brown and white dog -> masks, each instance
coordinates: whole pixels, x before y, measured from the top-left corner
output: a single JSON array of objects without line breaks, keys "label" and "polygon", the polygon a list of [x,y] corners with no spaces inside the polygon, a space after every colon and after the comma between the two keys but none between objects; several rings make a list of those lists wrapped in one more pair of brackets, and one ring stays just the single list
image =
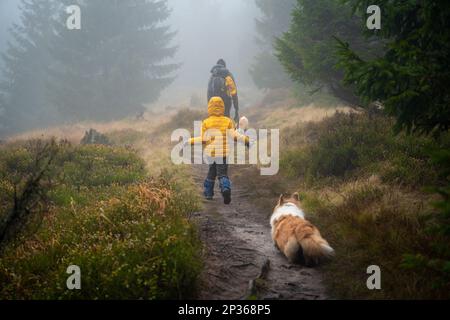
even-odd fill
[{"label": "brown and white dog", "polygon": [[270,221],[272,229],[272,238],[276,247],[286,256],[291,263],[299,262],[308,266],[313,266],[333,256],[334,251],[325,239],[323,239],[318,229],[305,219],[305,215],[300,206],[300,198],[297,192],[290,197],[286,197],[281,194],[278,204],[275,208]]}]

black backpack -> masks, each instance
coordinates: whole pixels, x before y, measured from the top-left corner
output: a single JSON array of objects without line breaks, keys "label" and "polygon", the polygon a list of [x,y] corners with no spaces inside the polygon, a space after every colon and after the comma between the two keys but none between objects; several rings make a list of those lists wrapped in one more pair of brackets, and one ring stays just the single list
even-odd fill
[{"label": "black backpack", "polygon": [[220,97],[224,100],[227,96],[227,92],[226,81],[224,75],[219,73],[214,73],[211,77],[209,82],[208,89],[208,101],[213,97],[215,96]]}]

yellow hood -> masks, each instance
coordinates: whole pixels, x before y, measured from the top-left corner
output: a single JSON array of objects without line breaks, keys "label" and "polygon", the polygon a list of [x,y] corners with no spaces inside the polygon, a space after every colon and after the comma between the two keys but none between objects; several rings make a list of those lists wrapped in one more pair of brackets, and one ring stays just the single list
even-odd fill
[{"label": "yellow hood", "polygon": [[208,107],[208,115],[211,116],[224,116],[225,110],[224,101],[219,97],[212,97],[209,102]]}]

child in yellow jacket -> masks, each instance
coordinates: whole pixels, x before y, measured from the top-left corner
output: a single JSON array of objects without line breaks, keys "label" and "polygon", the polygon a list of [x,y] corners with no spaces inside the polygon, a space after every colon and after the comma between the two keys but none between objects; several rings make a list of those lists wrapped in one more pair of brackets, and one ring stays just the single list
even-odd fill
[{"label": "child in yellow jacket", "polygon": [[204,194],[207,200],[212,200],[214,195],[214,187],[216,178],[218,178],[222,195],[224,199],[225,204],[231,204],[231,182],[228,176],[228,159],[229,151],[228,145],[230,138],[234,141],[241,141],[248,145],[250,141],[248,137],[239,133],[236,129],[235,124],[232,120],[224,115],[225,111],[224,101],[219,97],[212,97],[209,102],[208,107],[208,113],[209,117],[202,122],[201,136],[190,139],[189,144],[202,143],[205,147],[205,152],[207,156],[209,167],[208,175],[204,183]]}]

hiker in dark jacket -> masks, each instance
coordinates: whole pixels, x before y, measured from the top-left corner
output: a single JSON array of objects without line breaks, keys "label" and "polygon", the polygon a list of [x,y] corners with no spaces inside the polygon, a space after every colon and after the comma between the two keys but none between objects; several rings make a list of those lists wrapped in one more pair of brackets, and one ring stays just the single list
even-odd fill
[{"label": "hiker in dark jacket", "polygon": [[215,66],[211,69],[211,75],[208,86],[208,90],[207,97],[209,102],[212,97],[221,97],[225,104],[225,116],[231,118],[231,107],[233,103],[235,110],[235,116],[234,118],[236,126],[239,121],[239,102],[238,98],[237,87],[233,76],[230,71],[226,68],[226,64],[224,60],[220,59]]}]

